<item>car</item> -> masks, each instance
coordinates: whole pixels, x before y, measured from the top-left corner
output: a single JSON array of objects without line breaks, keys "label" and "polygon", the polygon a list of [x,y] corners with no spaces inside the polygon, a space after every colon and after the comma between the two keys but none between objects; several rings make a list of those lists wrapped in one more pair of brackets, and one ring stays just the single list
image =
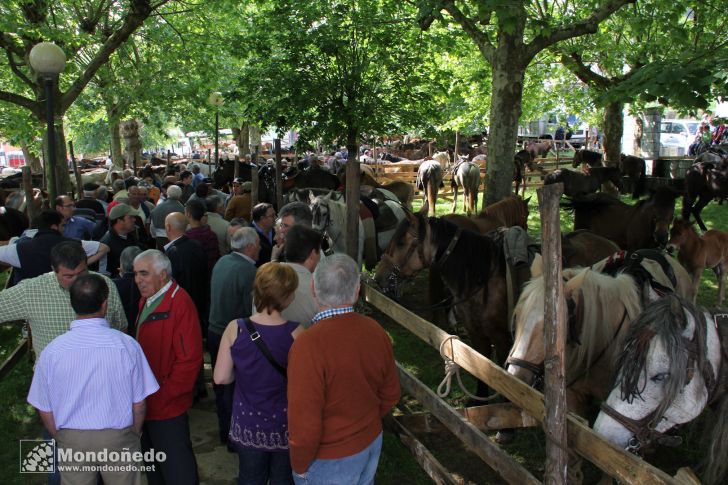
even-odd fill
[{"label": "car", "polygon": [[700,121],[691,119],[663,119],[661,122],[660,145],[660,156],[683,156],[688,154],[690,146],[693,142],[700,126]]}]

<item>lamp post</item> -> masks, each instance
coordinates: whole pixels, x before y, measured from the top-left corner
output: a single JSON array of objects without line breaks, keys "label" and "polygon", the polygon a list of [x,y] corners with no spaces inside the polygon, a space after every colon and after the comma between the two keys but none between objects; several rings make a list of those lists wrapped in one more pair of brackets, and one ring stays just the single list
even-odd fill
[{"label": "lamp post", "polygon": [[215,107],[215,161],[216,168],[219,164],[219,109],[224,103],[224,98],[220,92],[212,92],[208,98],[208,103],[214,107]]},{"label": "lamp post", "polygon": [[49,200],[53,201],[58,194],[58,183],[56,171],[56,149],[54,115],[54,92],[53,81],[65,68],[66,55],[56,44],[49,42],[41,42],[32,48],[29,55],[29,61],[33,70],[43,77],[44,83],[46,102],[47,140],[48,145],[47,152],[48,156],[46,169],[48,180]]}]

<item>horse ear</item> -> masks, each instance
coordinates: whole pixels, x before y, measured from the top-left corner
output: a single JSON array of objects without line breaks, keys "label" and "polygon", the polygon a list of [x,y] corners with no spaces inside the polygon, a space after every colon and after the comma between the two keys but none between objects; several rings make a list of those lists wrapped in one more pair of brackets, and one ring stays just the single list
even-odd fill
[{"label": "horse ear", "polygon": [[537,253],[534,257],[533,261],[530,268],[531,278],[537,278],[543,275],[543,259],[541,255]]},{"label": "horse ear", "polygon": [[316,198],[313,192],[314,191],[309,190],[308,192],[309,198],[309,203],[312,204],[314,203]]},{"label": "horse ear", "polygon": [[533,196],[530,196],[524,200],[524,201],[527,205],[530,201],[532,197]]}]

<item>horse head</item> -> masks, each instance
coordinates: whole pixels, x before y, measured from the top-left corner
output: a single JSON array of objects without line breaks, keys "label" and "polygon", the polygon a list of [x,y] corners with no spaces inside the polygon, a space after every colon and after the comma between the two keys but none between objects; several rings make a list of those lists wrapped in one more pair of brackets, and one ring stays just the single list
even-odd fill
[{"label": "horse head", "polygon": [[375,275],[375,281],[385,292],[399,296],[400,282],[409,278],[428,265],[428,260],[425,251],[429,251],[425,243],[427,236],[426,206],[423,213],[412,213],[406,210],[406,217],[398,225],[377,267]]},{"label": "horse head", "polygon": [[670,187],[658,187],[648,201],[645,207],[651,218],[651,224],[653,240],[661,248],[666,246],[669,238],[669,231],[670,225],[674,218],[675,199],[680,195]]},{"label": "horse head", "polygon": [[595,422],[594,429],[618,446],[634,451],[652,443],[671,445],[679,444],[679,438],[664,434],[675,426],[694,420],[705,408],[712,392],[721,362],[721,344],[713,318],[699,310],[687,301],[673,295],[669,295],[648,306],[632,324],[617,363],[616,381]]},{"label": "horse head", "polygon": [[667,251],[672,254],[675,251],[679,251],[680,249],[687,241],[698,237],[697,233],[693,227],[693,223],[688,220],[686,220],[675,217],[670,230],[670,238],[667,245]]}]

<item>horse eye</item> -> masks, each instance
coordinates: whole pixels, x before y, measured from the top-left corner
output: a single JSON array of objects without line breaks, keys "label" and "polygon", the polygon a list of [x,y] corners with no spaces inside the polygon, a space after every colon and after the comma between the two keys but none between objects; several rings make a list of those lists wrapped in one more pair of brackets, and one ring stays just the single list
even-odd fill
[{"label": "horse eye", "polygon": [[662,382],[666,380],[669,376],[669,373],[665,372],[666,373],[660,373],[650,378],[650,380],[656,383]]}]

